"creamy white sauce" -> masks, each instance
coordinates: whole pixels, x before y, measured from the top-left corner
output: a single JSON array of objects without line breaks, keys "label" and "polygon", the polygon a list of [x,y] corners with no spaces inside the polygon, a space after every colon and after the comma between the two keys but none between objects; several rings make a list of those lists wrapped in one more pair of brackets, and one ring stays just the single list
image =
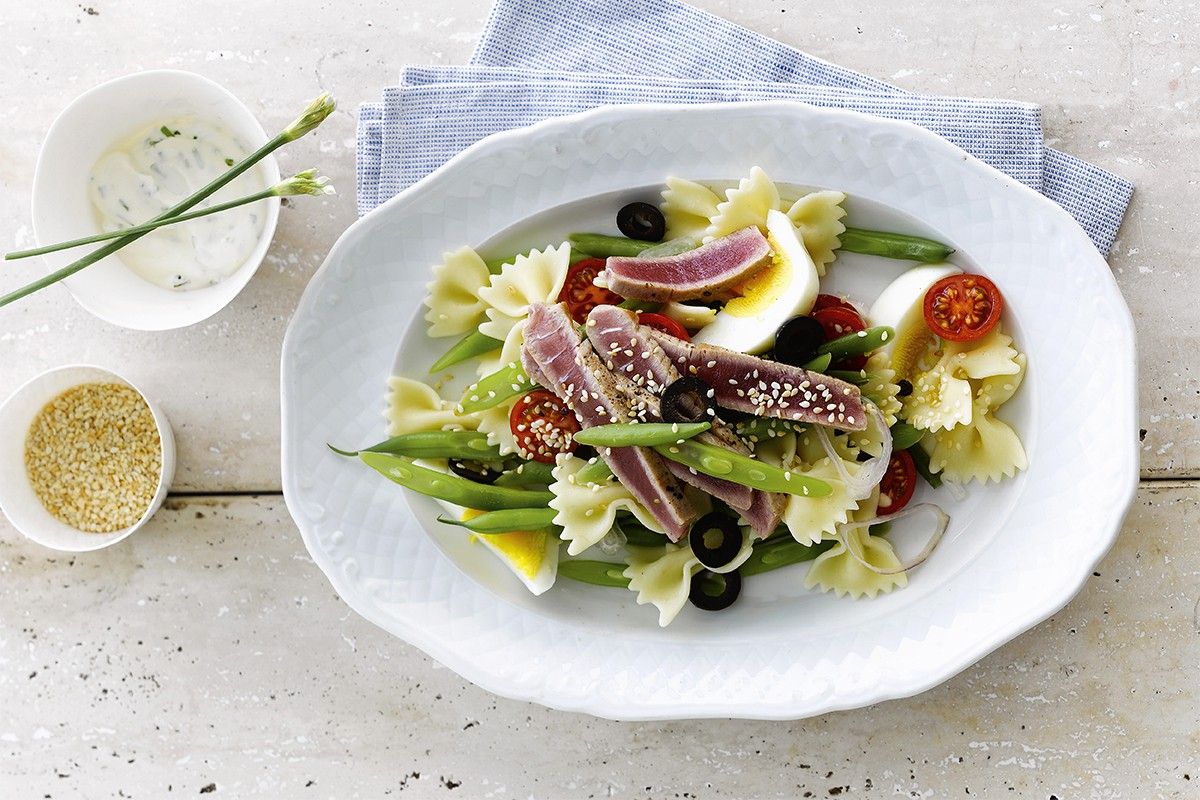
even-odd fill
[{"label": "creamy white sauce", "polygon": [[[248,153],[247,148],[223,126],[193,116],[162,120],[120,141],[99,158],[89,174],[89,194],[98,225],[106,232],[130,227],[149,221],[216,178]],[[117,252],[117,256],[137,275],[158,286],[181,291],[208,287],[232,275],[252,253],[264,228],[268,202],[264,200],[187,222],[168,226],[152,232]],[[248,195],[266,188],[256,165],[193,210]]]}]

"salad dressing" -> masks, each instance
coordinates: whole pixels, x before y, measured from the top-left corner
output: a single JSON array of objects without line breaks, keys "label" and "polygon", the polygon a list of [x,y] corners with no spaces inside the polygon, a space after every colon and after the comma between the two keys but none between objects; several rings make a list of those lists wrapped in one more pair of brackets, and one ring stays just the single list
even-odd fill
[{"label": "salad dressing", "polygon": [[[145,127],[116,144],[97,160],[88,177],[88,190],[97,224],[106,232],[134,226],[149,221],[226,172],[247,153],[247,148],[228,130],[218,123],[189,116],[171,119]],[[156,285],[173,290],[193,290],[213,285],[233,274],[252,254],[265,227],[266,209],[262,201],[224,212],[157,229],[119,251],[118,256],[135,274]],[[257,167],[240,176],[196,208],[200,209],[265,189]]]}]

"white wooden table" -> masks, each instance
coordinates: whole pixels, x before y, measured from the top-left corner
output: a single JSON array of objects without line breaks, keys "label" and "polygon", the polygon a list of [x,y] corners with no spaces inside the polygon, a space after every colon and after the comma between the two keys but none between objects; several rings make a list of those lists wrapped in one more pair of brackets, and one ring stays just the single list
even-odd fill
[{"label": "white wooden table", "polygon": [[[1129,176],[1139,187],[1111,263],[1141,330],[1143,485],[1118,544],[1077,599],[1059,615],[922,697],[795,723],[716,721],[620,725],[492,697],[358,618],[340,601],[308,557],[279,495],[277,355],[296,298],[336,237],[353,220],[354,108],[411,63],[461,63],[468,57],[487,10],[483,0],[208,1],[96,0],[86,4],[0,1],[0,97],[6,110],[0,146],[0,218],[4,249],[31,243],[28,199],[38,143],[55,114],[76,94],[104,78],[166,65],[200,72],[228,86],[273,130],[320,89],[335,91],[343,108],[315,134],[281,153],[284,172],[315,165],[334,178],[343,195],[285,208],[269,259],[234,305],[204,324],[160,335],[119,330],[92,319],[56,288],[0,312],[0,396],[53,364],[91,362],[117,367],[158,399],[174,422],[181,458],[171,501],[148,528],[117,548],[74,557],[39,549],[0,521],[0,797],[427,797],[834,797],[1200,797],[1200,540],[1193,533],[1200,520],[1200,375],[1191,364],[1198,342],[1192,263],[1200,165],[1194,151],[1200,66],[1200,10],[1194,2],[955,3],[937,11],[917,1],[732,3],[702,0],[699,5],[816,54],[920,91],[1013,97],[1042,103],[1047,134],[1055,145]],[[0,286],[15,286],[37,273],[33,264],[0,269]]]}]

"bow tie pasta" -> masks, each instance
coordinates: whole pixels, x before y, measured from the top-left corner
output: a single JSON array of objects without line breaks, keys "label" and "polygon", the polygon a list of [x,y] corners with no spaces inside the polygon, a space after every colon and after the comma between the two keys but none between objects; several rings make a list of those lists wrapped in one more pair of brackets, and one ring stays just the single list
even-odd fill
[{"label": "bow tie pasta", "polygon": [[462,415],[455,412],[455,404],[441,398],[436,390],[424,383],[413,379],[393,375],[388,382],[389,389],[385,414],[388,424],[388,435],[393,436],[411,433],[449,429],[475,429],[479,419],[473,415]]},{"label": "bow tie pasta", "polygon": [[1011,360],[1018,368],[1017,373],[996,375],[981,380],[972,404],[972,421],[927,437],[922,444],[930,455],[930,470],[958,483],[1000,481],[1028,467],[1028,461],[1024,448],[1016,432],[1006,423],[995,416],[995,409],[1011,398],[1023,379],[1026,357],[1020,353]]},{"label": "bow tie pasta", "polygon": [[424,303],[428,309],[425,318],[429,325],[429,336],[441,337],[465,334],[475,328],[483,321],[486,305],[479,295],[481,289],[488,285],[491,275],[483,259],[470,247],[463,247],[455,251],[444,253],[442,262],[433,268],[434,280],[427,285],[428,293]]},{"label": "bow tie pasta", "polygon": [[608,478],[602,483],[587,483],[578,481],[576,476],[587,462],[573,456],[561,457],[552,472],[555,480],[549,489],[554,495],[548,506],[557,512],[552,522],[562,528],[560,538],[569,543],[568,553],[575,556],[598,543],[612,530],[618,510],[630,511],[644,527],[661,532],[662,528],[653,517],[622,484]]},{"label": "bow tie pasta", "polygon": [[[899,569],[903,566],[890,542],[883,538],[871,535],[868,526],[840,527],[838,534],[839,541],[834,547],[818,556],[810,568],[805,580],[806,588],[817,588],[823,591],[832,591],[839,597],[848,595],[853,598],[870,597],[907,585],[907,575]],[[853,516],[854,521],[866,521],[877,516],[878,494],[877,489],[873,495],[860,503]]]},{"label": "bow tie pasta", "polygon": [[[669,545],[659,548],[630,548],[629,565],[622,574],[630,580],[628,589],[637,592],[637,605],[654,604],[659,610],[659,626],[664,627],[674,619],[687,601],[691,587],[691,580],[703,567],[687,544],[681,546]],[[741,566],[751,555],[753,535],[749,528],[743,528],[741,549],[728,565],[711,571],[718,573],[730,572]]]},{"label": "bow tie pasta", "polygon": [[662,203],[661,208],[666,221],[666,239],[672,239],[687,236],[700,237],[710,225],[712,217],[716,216],[721,197],[707,187],[692,181],[676,177],[667,177],[666,182],[667,187],[662,193]]},{"label": "bow tie pasta", "polygon": [[487,320],[479,325],[479,332],[501,341],[506,340],[512,327],[526,317],[531,303],[555,303],[563,287],[570,259],[570,244],[564,243],[555,248],[537,249],[516,257],[512,263],[505,264],[499,274],[490,277],[490,284],[478,290],[479,297],[486,305]]},{"label": "bow tie pasta", "polygon": [[783,199],[779,189],[763,169],[754,166],[747,177],[724,192],[724,198],[707,186],[677,177],[668,177],[661,208],[667,225],[667,237],[703,236],[706,241],[752,226],[765,230],[768,212],[778,210],[786,213],[814,263],[818,276],[825,276],[826,266],[835,259],[845,227],[841,220],[847,212],[841,207],[847,196],[839,191],[820,191],[806,194],[790,203]]}]

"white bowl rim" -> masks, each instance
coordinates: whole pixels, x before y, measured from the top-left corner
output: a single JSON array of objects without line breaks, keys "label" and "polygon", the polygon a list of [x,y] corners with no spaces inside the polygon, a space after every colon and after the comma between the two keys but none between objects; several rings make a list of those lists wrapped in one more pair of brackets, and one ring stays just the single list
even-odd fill
[{"label": "white bowl rim", "polygon": [[[173,464],[167,463],[174,460],[174,437],[168,418],[138,385],[111,368],[89,363],[70,363],[48,369],[28,379],[9,395],[0,406],[0,418],[9,412],[11,403],[35,384],[53,374],[70,370],[85,369],[105,373],[137,392],[152,413],[160,439],[160,464],[159,477],[153,498],[137,522],[122,530],[105,534],[86,534],[101,540],[92,545],[80,547],[63,547],[44,540],[39,533],[24,528],[8,517],[9,523],[26,538],[42,546],[61,552],[90,552],[106,548],[121,542],[142,528],[154,515],[162,504],[164,491],[173,477]],[[75,387],[91,381],[83,381],[74,385]],[[0,513],[4,508],[0,504]]]},{"label": "white bowl rim", "polygon": [[[221,84],[201,74],[187,70],[164,68],[156,68],[124,74],[94,85],[78,95],[55,116],[42,139],[35,164],[30,203],[32,231],[38,247],[48,244],[41,241],[37,221],[40,196],[44,186],[44,158],[47,143],[69,123],[69,115],[86,99],[95,94],[150,77],[177,76],[204,85],[206,89],[226,98],[245,114],[248,127],[264,142],[268,141],[267,133],[258,119],[244,102]],[[58,282],[84,310],[107,323],[133,330],[157,331],[178,329],[203,322],[229,306],[251,281],[265,259],[277,229],[281,205],[280,198],[269,198],[267,202],[268,212],[266,222],[253,252],[227,280],[242,282],[238,289],[224,303],[214,304],[201,315],[187,318],[178,325],[160,326],[141,324],[134,320],[116,318],[103,312],[90,303],[87,295],[76,290],[69,279]],[[265,171],[267,186],[279,182],[281,175],[277,159],[273,153],[257,162]]]},{"label": "white bowl rim", "polygon": [[[319,300],[315,287],[360,227],[368,227],[374,220],[488,148],[542,134],[569,130],[573,125],[614,117],[676,113],[703,113],[718,109],[751,109],[784,113],[798,107],[810,114],[836,120],[855,120],[926,142],[954,153],[969,168],[981,171],[1073,227],[1094,251],[1094,247],[1079,224],[1059,205],[932,132],[907,121],[878,117],[847,109],[820,107],[793,100],[762,100],[697,104],[647,103],[603,106],[574,114],[547,119],[525,127],[494,133],[472,144],[426,176],[358,219],[341,234],[307,285],[288,326],[281,351],[281,469],[284,500],[311,555],[342,599],[361,616],[418,648],[478,686],[497,695],[610,719],[631,720],[697,719],[730,716],[726,709],[718,712],[681,701],[647,710],[629,706],[607,707],[597,700],[565,704],[494,681],[468,660],[461,659],[433,635],[428,635],[404,620],[383,615],[375,607],[363,603],[347,576],[327,565],[316,549],[315,533],[304,523],[295,473],[289,468],[291,445],[287,433],[291,416],[283,394],[289,383],[289,350],[295,346],[296,320]],[[1135,499],[1140,480],[1137,437],[1130,437],[1125,462],[1128,483],[1114,501],[1109,525],[1096,535],[1090,557],[1079,562],[1071,578],[1063,580],[1054,596],[1036,612],[1010,622],[931,670],[924,680],[914,680],[900,688],[875,687],[821,702],[818,708],[799,711],[786,703],[770,708],[739,709],[731,715],[742,719],[790,720],[917,695],[938,686],[988,654],[1054,615],[1070,602],[1114,544]],[[1125,402],[1129,413],[1123,424],[1135,433],[1138,428],[1135,326],[1130,312],[1111,273],[1105,270],[1106,288],[1114,293],[1124,313],[1115,322],[1128,340],[1134,373]]]}]

